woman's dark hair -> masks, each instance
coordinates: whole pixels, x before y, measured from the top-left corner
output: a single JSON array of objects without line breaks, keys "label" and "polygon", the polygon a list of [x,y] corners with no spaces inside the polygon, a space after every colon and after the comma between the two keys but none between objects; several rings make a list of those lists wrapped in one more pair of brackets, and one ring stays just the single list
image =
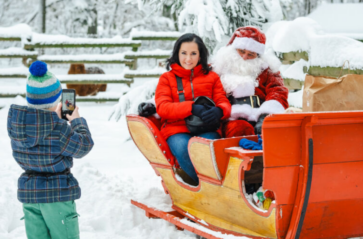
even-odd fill
[{"label": "woman's dark hair", "polygon": [[182,43],[187,42],[195,42],[198,46],[198,48],[200,56],[200,60],[199,64],[201,64],[205,75],[207,75],[211,69],[211,68],[208,64],[208,60],[209,54],[208,50],[205,45],[203,41],[198,35],[191,33],[186,33],[179,38],[174,45],[172,56],[166,61],[167,63],[166,69],[170,71],[170,66],[174,63],[176,63],[180,65],[179,56],[179,51],[182,44]]}]

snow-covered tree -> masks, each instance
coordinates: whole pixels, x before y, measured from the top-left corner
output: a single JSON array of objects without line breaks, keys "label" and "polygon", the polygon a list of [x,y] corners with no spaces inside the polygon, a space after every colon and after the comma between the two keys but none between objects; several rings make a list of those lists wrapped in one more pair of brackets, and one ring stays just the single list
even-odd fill
[{"label": "snow-covered tree", "polygon": [[209,49],[213,51],[218,42],[221,42],[225,36],[230,36],[236,28],[248,25],[254,25],[262,28],[263,24],[268,22],[282,20],[282,11],[278,0],[191,0],[163,0],[159,1],[155,0],[139,0],[139,7],[142,7],[146,2],[152,6],[154,11],[163,11],[167,8],[170,9],[171,16],[178,15],[178,30],[185,32],[192,32],[197,34],[202,37]]},{"label": "snow-covered tree", "polygon": [[[46,34],[64,34],[72,36],[86,36],[88,32],[92,34],[96,33],[100,37],[111,37],[117,35],[127,36],[134,27],[142,29],[161,31],[174,30],[174,21],[168,17],[163,17],[161,12],[152,11],[149,5],[145,3],[141,11],[138,7],[137,1],[125,0],[46,0]],[[5,27],[14,25],[14,23],[25,23],[31,26],[34,32],[41,32],[41,27],[39,19],[40,4],[40,0],[23,0],[19,1],[9,0],[0,0],[0,26]]]}]

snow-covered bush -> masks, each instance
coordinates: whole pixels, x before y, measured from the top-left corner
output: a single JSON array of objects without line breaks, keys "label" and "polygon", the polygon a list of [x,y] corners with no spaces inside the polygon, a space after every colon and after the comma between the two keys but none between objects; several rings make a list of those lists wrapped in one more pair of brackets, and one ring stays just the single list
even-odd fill
[{"label": "snow-covered bush", "polygon": [[138,114],[138,105],[141,103],[151,99],[154,97],[155,92],[158,81],[157,79],[153,80],[148,81],[142,85],[134,88],[120,98],[119,102],[113,107],[113,109],[110,114],[109,119],[112,120],[112,119],[118,121],[123,115],[132,114]]}]

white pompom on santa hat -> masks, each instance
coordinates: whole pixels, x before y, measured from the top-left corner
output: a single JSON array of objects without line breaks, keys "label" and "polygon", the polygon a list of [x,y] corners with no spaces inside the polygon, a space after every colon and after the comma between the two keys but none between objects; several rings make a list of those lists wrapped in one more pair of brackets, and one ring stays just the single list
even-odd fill
[{"label": "white pompom on santa hat", "polygon": [[264,33],[259,30],[260,29],[253,27],[249,26],[247,27],[241,27],[236,30],[235,31],[228,44],[226,45],[231,45],[235,48],[238,49],[242,49],[254,52],[261,55],[264,53],[265,49],[266,37]]}]

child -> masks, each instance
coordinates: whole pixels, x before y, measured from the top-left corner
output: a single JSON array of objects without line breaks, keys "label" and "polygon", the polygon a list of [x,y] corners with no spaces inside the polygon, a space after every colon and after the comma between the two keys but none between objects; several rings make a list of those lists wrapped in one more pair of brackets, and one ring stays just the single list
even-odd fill
[{"label": "child", "polygon": [[85,119],[80,117],[77,106],[72,115],[67,115],[70,125],[65,120],[61,119],[61,100],[62,89],[59,81],[52,73],[47,70],[47,66],[44,62],[36,61],[29,68],[30,74],[27,81],[26,94],[27,106],[11,105],[8,116],[8,134],[11,139],[11,143],[14,158],[21,168],[25,170],[18,180],[18,200],[23,203],[23,207],[27,239],[75,239],[79,238],[78,216],[74,200],[79,199],[81,195],[81,191],[77,181],[73,176],[70,169],[73,165],[73,157],[78,158],[83,157],[90,152],[94,144]]}]

